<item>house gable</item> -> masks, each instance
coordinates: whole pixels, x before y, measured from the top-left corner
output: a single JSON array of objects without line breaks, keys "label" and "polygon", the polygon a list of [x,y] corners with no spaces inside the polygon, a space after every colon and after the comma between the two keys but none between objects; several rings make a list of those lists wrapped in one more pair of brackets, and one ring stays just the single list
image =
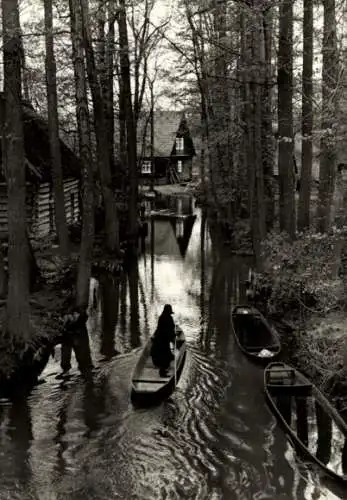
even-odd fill
[{"label": "house gable", "polygon": [[[154,147],[153,156],[156,157],[168,158],[173,155],[176,155],[176,138],[184,138],[184,155],[195,156],[195,150],[189,129],[187,123],[186,117],[180,112],[164,110],[154,112]],[[138,156],[142,158],[147,158],[151,157],[151,139],[150,122],[148,116],[143,116],[138,125],[138,142],[137,146],[138,150]]]},{"label": "house gable", "polygon": [[[193,142],[187,122],[185,115],[183,115],[180,122],[172,148],[171,152],[171,156],[187,156],[192,157],[196,155],[195,150]],[[183,139],[182,144],[182,148],[179,148],[180,143],[180,139]]]}]

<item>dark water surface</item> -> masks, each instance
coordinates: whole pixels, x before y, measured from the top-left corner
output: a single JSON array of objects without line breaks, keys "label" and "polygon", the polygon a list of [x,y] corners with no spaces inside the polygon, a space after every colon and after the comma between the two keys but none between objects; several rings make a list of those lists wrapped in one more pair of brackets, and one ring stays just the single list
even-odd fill
[{"label": "dark water surface", "polygon": [[[105,278],[92,281],[89,326],[93,357],[96,367],[94,383],[86,383],[81,379],[74,363],[70,379],[63,381],[55,378],[60,371],[58,351],[55,360],[51,360],[42,375],[43,383],[35,388],[28,397],[0,401],[0,499],[99,499],[256,499],[330,499],[347,497],[340,488],[322,478],[319,470],[299,460],[267,407],[263,395],[263,371],[249,362],[237,349],[230,328],[230,306],[243,298],[242,282],[246,278],[250,263],[240,258],[216,259],[201,212],[194,209],[197,217],[184,223],[162,220],[153,222],[146,241],[145,253],[130,270],[127,281],[113,282]],[[158,315],[166,302],[170,302],[175,310],[175,319],[185,331],[189,346],[186,363],[177,390],[169,399],[150,409],[134,409],[130,401],[129,386],[131,375],[142,345],[154,329]],[[120,355],[111,357],[114,344]]]}]

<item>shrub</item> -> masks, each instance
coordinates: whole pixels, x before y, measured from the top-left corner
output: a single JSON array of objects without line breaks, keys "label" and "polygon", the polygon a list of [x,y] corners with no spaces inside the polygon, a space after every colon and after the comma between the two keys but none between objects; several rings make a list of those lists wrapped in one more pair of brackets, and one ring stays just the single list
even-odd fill
[{"label": "shrub", "polygon": [[320,234],[311,232],[299,233],[296,241],[290,241],[287,233],[270,233],[263,243],[262,250],[264,261],[264,270],[258,277],[259,285],[271,290],[269,307],[275,312],[284,311],[302,306],[312,308],[316,311],[323,311],[331,308],[336,305],[341,294],[341,281],[337,276],[338,249],[336,245],[340,238],[338,234]]}]

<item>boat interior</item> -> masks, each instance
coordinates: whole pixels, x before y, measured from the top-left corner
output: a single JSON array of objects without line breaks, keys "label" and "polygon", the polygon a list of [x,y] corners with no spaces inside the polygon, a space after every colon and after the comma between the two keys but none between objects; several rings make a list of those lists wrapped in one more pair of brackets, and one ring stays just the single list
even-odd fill
[{"label": "boat interior", "polygon": [[277,389],[282,391],[288,388],[292,392],[301,393],[299,394],[309,396],[312,392],[312,384],[303,382],[297,378],[295,369],[291,368],[283,367],[274,367],[266,371],[266,383],[269,389],[273,392]]},{"label": "boat interior", "polygon": [[271,331],[263,321],[261,317],[251,314],[244,313],[247,309],[238,308],[235,312],[233,320],[234,322],[235,330],[241,344],[247,351],[256,353],[264,348],[271,349],[277,349],[278,345],[275,341]]},{"label": "boat interior", "polygon": [[[144,352],[143,362],[139,364],[138,371],[133,379],[133,383],[140,384],[157,384],[161,385],[169,381],[175,372],[175,360],[172,360],[169,367],[167,371],[167,376],[163,377],[159,375],[159,369],[153,363],[152,358],[150,354],[150,346],[148,346],[145,353]],[[179,362],[181,355],[180,351],[185,341],[184,336],[177,337],[176,346],[176,363]]]}]

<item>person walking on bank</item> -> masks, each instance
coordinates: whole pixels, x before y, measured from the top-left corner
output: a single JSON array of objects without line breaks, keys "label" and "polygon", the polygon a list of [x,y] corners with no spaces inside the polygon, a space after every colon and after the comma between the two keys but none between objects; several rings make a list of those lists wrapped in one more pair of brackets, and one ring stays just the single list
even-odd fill
[{"label": "person walking on bank", "polygon": [[93,367],[90,350],[89,339],[86,323],[88,317],[84,309],[76,307],[72,309],[72,311],[64,317],[64,331],[62,336],[61,363],[61,367],[64,373],[68,372],[71,367],[71,357],[72,349],[74,350],[79,369],[82,375],[89,375]]},{"label": "person walking on bank", "polygon": [[170,343],[174,343],[176,335],[175,330],[175,324],[172,317],[173,311],[170,304],[166,304],[158,320],[158,324],[152,340],[151,354],[153,363],[159,370],[160,377],[165,377],[170,364],[174,357],[171,350]]}]

